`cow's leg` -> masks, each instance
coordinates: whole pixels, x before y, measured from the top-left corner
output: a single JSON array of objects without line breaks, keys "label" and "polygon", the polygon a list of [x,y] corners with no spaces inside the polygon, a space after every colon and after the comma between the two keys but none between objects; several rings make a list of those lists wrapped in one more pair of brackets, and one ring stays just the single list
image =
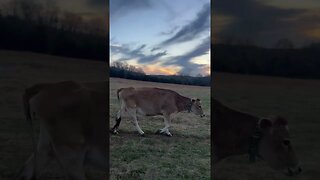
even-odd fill
[{"label": "cow's leg", "polygon": [[116,121],[116,123],[112,129],[112,133],[117,134],[118,134],[118,129],[121,122],[121,109],[120,109],[117,114]]},{"label": "cow's leg", "polygon": [[[20,179],[27,180],[36,179],[36,178],[41,176],[43,173],[48,164],[52,161],[53,157],[52,156],[53,154],[52,149],[50,145],[50,140],[48,135],[44,128],[41,128],[40,131],[39,141],[38,141],[36,159],[35,157],[34,153],[29,157],[21,171],[20,175]],[[36,163],[36,168],[35,169],[35,165]],[[35,164],[35,158],[36,162]]]},{"label": "cow's leg", "polygon": [[26,162],[22,169],[20,171],[19,179],[24,180],[28,180],[35,179],[34,166],[34,153],[33,153]]},{"label": "cow's leg", "polygon": [[75,144],[71,147],[66,145],[60,145],[56,144],[53,148],[55,152],[55,154],[62,169],[67,177],[68,180],[85,180],[85,174],[84,170],[85,170],[84,166],[85,154],[86,151],[83,144]]},{"label": "cow's leg", "polygon": [[172,135],[169,131],[169,127],[171,126],[171,122],[170,115],[166,114],[164,116],[164,121],[165,127],[157,131],[157,133],[164,134],[171,137]]},{"label": "cow's leg", "polygon": [[133,118],[133,124],[136,128],[136,129],[142,137],[143,135],[144,137],[144,133],[140,127],[138,123],[137,116],[136,110],[137,111],[135,108],[131,108],[133,109],[128,109],[130,114]]},{"label": "cow's leg", "polygon": [[117,134],[118,134],[119,124],[120,126],[121,120],[121,116],[122,112],[125,112],[126,105],[125,101],[121,100],[121,107],[119,111],[117,112],[116,123],[112,129],[111,130],[112,133]]}]

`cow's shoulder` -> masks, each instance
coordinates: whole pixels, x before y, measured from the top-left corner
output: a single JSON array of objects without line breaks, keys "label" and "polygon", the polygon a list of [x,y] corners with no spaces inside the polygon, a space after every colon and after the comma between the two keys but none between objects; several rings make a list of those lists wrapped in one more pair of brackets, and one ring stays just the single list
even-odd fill
[{"label": "cow's shoulder", "polygon": [[120,97],[124,98],[122,99],[127,99],[132,97],[138,94],[137,90],[139,89],[137,88],[132,87],[129,87],[125,88],[121,88],[118,90],[120,95]]}]

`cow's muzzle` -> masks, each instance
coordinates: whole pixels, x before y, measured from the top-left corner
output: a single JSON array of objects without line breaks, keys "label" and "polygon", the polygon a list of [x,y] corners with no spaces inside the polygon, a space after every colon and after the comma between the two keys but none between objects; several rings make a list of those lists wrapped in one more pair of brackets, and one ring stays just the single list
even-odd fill
[{"label": "cow's muzzle", "polygon": [[199,116],[201,117],[201,118],[205,116],[205,114],[203,114]]}]

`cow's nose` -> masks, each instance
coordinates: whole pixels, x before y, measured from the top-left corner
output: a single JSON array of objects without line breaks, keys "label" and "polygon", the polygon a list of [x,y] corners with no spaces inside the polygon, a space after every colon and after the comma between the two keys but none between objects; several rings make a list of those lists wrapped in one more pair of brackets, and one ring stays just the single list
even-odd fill
[{"label": "cow's nose", "polygon": [[205,116],[203,113],[202,115],[200,115],[201,118]]}]

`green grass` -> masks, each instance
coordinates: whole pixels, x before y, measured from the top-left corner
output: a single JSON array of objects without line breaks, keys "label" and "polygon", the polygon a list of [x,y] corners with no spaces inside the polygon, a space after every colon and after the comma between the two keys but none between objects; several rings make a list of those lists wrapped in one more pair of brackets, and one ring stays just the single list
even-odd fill
[{"label": "green grass", "polygon": [[300,159],[303,170],[302,174],[293,178],[287,177],[279,172],[273,170],[267,166],[264,162],[260,161],[254,164],[249,163],[246,156],[230,157],[216,166],[216,171],[214,177],[219,180],[225,180],[244,179],[249,180],[254,179],[267,180],[272,179],[276,180],[297,179],[306,180],[317,179],[320,175],[320,154],[318,153],[320,149],[320,123],[319,119],[320,107],[320,80],[308,80],[292,79],[257,76],[240,75],[225,73],[213,73],[213,97],[218,99],[230,107],[251,113],[260,116],[281,115],[287,118],[289,122],[289,127],[292,138],[292,142]]},{"label": "green grass", "polygon": [[[166,179],[194,179],[198,177],[205,177],[202,179],[210,179],[210,119],[210,99],[209,88],[201,88],[194,86],[182,86],[166,84],[159,84],[159,87],[166,87],[175,90],[187,96],[198,97],[204,101],[205,112],[209,116],[201,119],[197,117],[186,113],[178,116],[171,129],[174,137],[170,138],[153,135],[156,130],[163,127],[163,121],[161,117],[141,119],[141,126],[147,134],[146,138],[140,139],[137,135],[131,123],[124,118],[121,127],[121,135],[110,137],[111,159],[112,166],[110,170],[111,178],[116,179],[118,177],[124,179],[154,179],[162,177]],[[0,120],[0,180],[10,180],[14,178],[18,171],[33,151],[31,137],[29,131],[29,124],[26,123],[22,108],[22,96],[24,89],[36,83],[47,82],[55,82],[68,80],[85,81],[99,81],[106,80],[106,63],[53,56],[26,52],[4,51],[0,51],[0,109],[1,109]],[[113,84],[111,91],[111,102],[110,107],[111,111],[110,124],[114,124],[115,112],[119,107],[115,97],[115,89],[119,87],[124,87],[128,85],[141,85],[152,86],[155,84],[146,82],[141,84],[138,81],[131,84],[126,80],[116,79],[116,83]],[[52,162],[42,179],[48,180],[53,179],[60,179],[63,177],[60,169],[56,162]],[[99,173],[93,171],[89,171],[88,176],[88,180],[104,179],[99,177]],[[37,128],[39,121],[35,120],[34,122]]]},{"label": "green grass", "polygon": [[111,158],[110,178],[113,179],[135,180],[142,179],[193,179],[210,179],[210,99],[210,88],[206,87],[188,86],[159,83],[145,82],[121,79],[117,78],[110,78],[110,126],[114,126],[116,113],[119,109],[120,105],[116,97],[116,90],[121,87],[134,86],[132,87],[144,86],[165,88],[174,90],[183,95],[189,97],[197,97],[201,99],[204,111],[207,116],[203,118],[187,113],[179,113],[172,122],[172,126],[170,130],[174,137],[169,137],[153,134],[160,128],[164,127],[162,116],[150,117],[137,117],[142,130],[146,132],[146,137],[139,137],[137,132],[131,122],[130,117],[123,117],[120,127],[120,134],[110,136],[110,160]]}]

